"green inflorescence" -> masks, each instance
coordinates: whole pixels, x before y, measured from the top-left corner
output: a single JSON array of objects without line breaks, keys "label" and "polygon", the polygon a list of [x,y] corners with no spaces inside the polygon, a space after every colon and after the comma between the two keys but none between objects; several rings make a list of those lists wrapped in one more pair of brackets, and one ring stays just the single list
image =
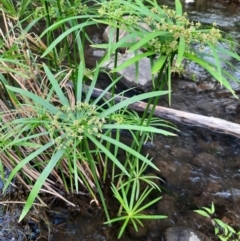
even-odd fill
[{"label": "green inflorescence", "polygon": [[[87,103],[79,102],[73,107],[67,106],[63,106],[59,108],[59,112],[56,114],[48,113],[46,114],[51,121],[48,126],[48,130],[50,134],[50,138],[53,139],[58,149],[64,148],[65,149],[73,144],[73,142],[75,139],[80,142],[87,134],[96,136],[101,138],[102,129],[105,122],[106,122],[104,118],[100,118],[96,110],[96,106]],[[59,136],[56,139],[55,136]]]}]

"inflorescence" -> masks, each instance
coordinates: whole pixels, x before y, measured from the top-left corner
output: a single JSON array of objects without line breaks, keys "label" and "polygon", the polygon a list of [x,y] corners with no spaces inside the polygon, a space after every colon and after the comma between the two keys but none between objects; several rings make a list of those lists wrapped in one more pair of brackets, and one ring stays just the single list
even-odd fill
[{"label": "inflorescence", "polygon": [[101,138],[102,129],[105,122],[106,123],[105,119],[98,116],[98,112],[96,110],[96,106],[91,104],[82,102],[78,102],[74,107],[64,106],[60,107],[58,112],[54,115],[49,113],[47,115],[51,122],[48,129],[49,129],[50,137],[57,145],[58,149],[65,148],[72,145],[74,141],[80,142],[88,135],[94,135]]},{"label": "inflorescence", "polygon": [[[133,29],[132,27],[134,24],[143,23],[147,24],[152,30],[152,32],[160,31],[165,33],[151,40],[146,47],[154,51],[154,52],[169,55],[177,51],[179,44],[179,38],[183,37],[185,41],[185,51],[191,51],[191,43],[200,43],[200,52],[205,44],[210,43],[216,45],[221,38],[220,30],[216,28],[216,23],[213,24],[213,27],[207,30],[200,30],[201,25],[200,21],[195,23],[187,18],[187,14],[185,13],[182,15],[178,15],[175,10],[170,9],[166,6],[150,8],[148,16],[144,11],[146,17],[140,15],[131,14],[131,10],[119,2],[111,1],[107,2],[102,4],[98,11],[99,14],[109,19],[109,22],[113,21],[117,21],[120,26],[125,24],[125,28],[129,29]],[[126,19],[126,12],[128,17]]]}]

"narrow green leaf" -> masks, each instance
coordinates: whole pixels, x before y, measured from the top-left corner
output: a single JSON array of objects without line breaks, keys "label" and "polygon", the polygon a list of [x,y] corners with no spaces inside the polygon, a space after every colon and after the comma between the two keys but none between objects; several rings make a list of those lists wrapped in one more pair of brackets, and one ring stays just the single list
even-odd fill
[{"label": "narrow green leaf", "polygon": [[[97,140],[94,136],[88,135],[86,136],[101,150],[111,159],[116,166],[118,166],[119,169],[128,176],[129,176],[128,172],[127,171],[124,167],[110,151]],[[102,137],[104,136],[105,137],[103,134]],[[105,139],[104,137],[103,139]]]},{"label": "narrow green leaf", "polygon": [[228,81],[222,76],[219,76],[219,74],[216,70],[216,69],[211,66],[210,63],[205,60],[202,59],[190,54],[185,52],[184,55],[184,56],[190,60],[191,60],[195,62],[201,66],[209,72],[217,81],[222,82],[223,85],[237,98],[238,98],[235,93],[235,92],[232,88]]},{"label": "narrow green leaf", "polygon": [[[130,147],[118,141],[117,141],[114,139],[104,135],[102,135],[101,138],[106,141],[111,143],[119,147],[127,152],[131,154],[137,158],[141,160],[156,170],[159,171],[157,167],[149,160],[138,152],[133,149]],[[119,162],[118,160],[117,162]]]},{"label": "narrow green leaf", "polygon": [[240,61],[240,56],[237,54],[231,51],[226,48],[223,48],[219,46],[214,47],[217,48],[215,49],[219,51],[219,52],[229,56],[239,61]]},{"label": "narrow green leaf", "polygon": [[217,54],[215,46],[211,45],[213,44],[208,43],[208,44],[211,49],[214,56],[215,62],[217,69],[219,77],[219,80],[222,86],[222,80],[223,82],[222,77],[222,73],[221,69],[220,60],[218,54]]},{"label": "narrow green leaf", "polygon": [[151,73],[153,74],[157,74],[164,66],[165,68],[165,64],[168,57],[165,55],[161,55],[155,62],[152,68]]},{"label": "narrow green leaf", "polygon": [[133,206],[135,201],[136,196],[135,198],[136,192],[136,182],[133,182],[133,184],[131,190],[130,198],[129,209],[132,210],[133,210]]},{"label": "narrow green leaf", "polygon": [[129,218],[127,218],[123,224],[118,235],[118,239],[122,236],[124,231],[125,231],[126,228],[128,223],[129,223]]},{"label": "narrow green leaf", "polygon": [[25,147],[33,148],[37,149],[35,148],[39,148],[43,145],[39,144],[30,142],[23,142],[19,143],[16,143],[15,146],[24,146],[22,147],[26,146]]},{"label": "narrow green leaf", "polygon": [[134,217],[137,219],[144,219],[148,220],[151,219],[149,220],[158,219],[164,219],[168,217],[169,216],[163,215],[135,215]]},{"label": "narrow green leaf", "polygon": [[43,18],[41,17],[33,19],[32,19],[30,23],[24,28],[24,32],[28,33],[31,29],[33,27],[37,25],[35,24]]},{"label": "narrow green leaf", "polygon": [[222,221],[218,219],[214,219],[214,220],[219,226],[225,230],[226,228],[226,224]]},{"label": "narrow green leaf", "polygon": [[215,212],[215,207],[213,202],[212,201],[211,208],[211,214],[214,214]]},{"label": "narrow green leaf", "polygon": [[133,125],[123,124],[104,124],[103,129],[119,129],[124,130],[122,129],[129,130],[134,130],[146,132],[151,132],[161,134],[168,136],[168,135],[173,136],[175,136],[176,135],[170,132],[153,127],[149,126],[148,127],[142,126]]},{"label": "narrow green leaf", "polygon": [[179,40],[178,48],[177,59],[175,64],[178,69],[180,67],[182,62],[184,58],[185,46],[185,40],[183,36],[181,36]]},{"label": "narrow green leaf", "polygon": [[206,212],[202,210],[195,210],[193,211],[205,217],[210,218],[210,215]]},{"label": "narrow green leaf", "polygon": [[53,75],[50,70],[47,66],[48,65],[43,64],[43,67],[47,76],[51,83],[53,88],[57,95],[59,99],[59,100],[63,106],[70,106],[69,102],[65,96],[59,84]]},{"label": "narrow green leaf", "polygon": [[76,98],[77,102],[81,102],[82,100],[83,83],[83,79],[84,75],[85,67],[83,64],[83,61],[81,61],[78,67],[78,73],[76,87],[77,87],[76,92]]},{"label": "narrow green leaf", "polygon": [[[55,22],[42,32],[39,38],[41,39],[42,37],[50,31],[52,31],[59,28],[62,25],[67,22],[68,22],[72,23],[70,22],[74,20],[81,19],[83,21],[85,19],[90,19],[96,17],[98,17],[98,15],[91,15],[87,14],[89,15],[80,15],[68,17],[63,19],[56,22]],[[96,23],[96,21],[93,22]]]},{"label": "narrow green leaf", "polygon": [[[131,32],[133,33],[129,33],[126,35],[127,36],[121,37],[117,43],[113,42],[111,44],[110,52],[113,53],[116,49],[121,48],[129,48],[133,46],[137,41],[137,39],[141,38],[145,35],[144,34],[143,32]],[[107,47],[109,51],[109,44],[93,44],[95,45],[91,45],[91,47],[96,48],[107,49]]]},{"label": "narrow green leaf", "polygon": [[51,159],[38,178],[31,191],[29,195],[25,205],[20,216],[19,221],[20,222],[26,215],[32,206],[35,199],[39,193],[40,190],[42,186],[46,180],[49,175],[57,164],[60,159],[63,155],[65,151],[65,150],[61,149],[63,150],[58,150],[52,157]]},{"label": "narrow green leaf", "polygon": [[182,16],[183,12],[182,14],[182,5],[180,1],[181,0],[175,0],[175,6],[176,14]]},{"label": "narrow green leaf", "polygon": [[29,155],[24,159],[14,168],[10,174],[4,187],[3,192],[5,192],[10,183],[14,177],[19,171],[20,169],[33,159],[44,151],[46,150],[54,144],[52,140],[51,142],[48,143],[38,149]]},{"label": "narrow green leaf", "polygon": [[128,206],[128,203],[124,201],[118,190],[112,182],[111,190],[112,189],[113,194],[117,200],[118,200],[122,207],[126,210],[128,209],[127,204]]},{"label": "narrow green leaf", "polygon": [[165,37],[170,36],[172,35],[168,32],[162,31],[158,31],[150,33],[149,33],[144,37],[129,49],[128,52],[130,52],[141,49],[142,48],[153,39],[160,36],[164,36]]},{"label": "narrow green leaf", "polygon": [[125,108],[134,103],[141,100],[158,96],[164,95],[170,93],[167,91],[154,91],[149,93],[145,93],[129,98],[124,100],[119,103],[118,103],[113,106],[112,106],[106,110],[104,110],[104,112],[100,114],[100,117],[106,117],[110,115],[120,109]]},{"label": "narrow green leaf", "polygon": [[127,60],[121,64],[117,67],[110,71],[113,72],[117,72],[121,70],[126,68],[126,67],[130,66],[135,63],[141,60],[142,58],[153,55],[154,54],[156,53],[152,51],[150,51],[148,52],[142,53],[135,56],[134,57]]},{"label": "narrow green leaf", "polygon": [[46,50],[42,55],[41,57],[45,57],[48,54],[55,48],[57,44],[61,42],[64,38],[68,36],[73,32],[76,30],[80,30],[85,27],[88,26],[92,25],[96,22],[92,21],[89,21],[82,23],[70,28],[63,33],[58,37],[50,44]]},{"label": "narrow green leaf", "polygon": [[168,60],[167,79],[168,77],[168,89],[169,93],[168,94],[169,104],[171,107],[171,93],[172,89],[171,85],[172,87],[172,81],[171,83],[172,79],[172,65],[170,57]]},{"label": "narrow green leaf", "polygon": [[89,86],[85,100],[85,102],[89,103],[87,102],[89,102],[93,92],[95,86],[99,76],[99,71],[100,69],[97,62],[95,69],[93,80],[91,81],[91,85]]},{"label": "narrow green leaf", "polygon": [[211,212],[211,209],[206,207],[202,207],[202,209],[206,210],[209,214],[213,214]]},{"label": "narrow green leaf", "polygon": [[229,240],[221,235],[218,235],[219,239],[222,241],[227,241]]},{"label": "narrow green leaf", "polygon": [[44,107],[52,113],[52,114],[56,114],[59,110],[54,106],[44,99],[38,96],[31,92],[18,88],[6,85],[6,88],[14,92],[18,93],[31,99],[36,103],[37,103],[42,106]]},{"label": "narrow green leaf", "polygon": [[104,224],[109,224],[120,221],[124,220],[128,217],[126,216],[120,216],[122,217],[115,218],[108,221],[104,222]]},{"label": "narrow green leaf", "polygon": [[217,226],[215,226],[214,230],[216,236],[219,232],[219,227]]},{"label": "narrow green leaf", "polygon": [[[146,209],[152,205],[160,200],[161,200],[162,197],[157,197],[159,198],[154,198],[156,199],[152,200],[138,209],[137,208],[137,213],[138,213]],[[161,218],[167,218],[167,216],[162,216],[161,214]],[[146,199],[145,197],[144,199]],[[144,217],[143,218],[144,220]]]},{"label": "narrow green leaf", "polygon": [[232,234],[236,234],[236,231],[230,226],[226,224],[227,228]]}]

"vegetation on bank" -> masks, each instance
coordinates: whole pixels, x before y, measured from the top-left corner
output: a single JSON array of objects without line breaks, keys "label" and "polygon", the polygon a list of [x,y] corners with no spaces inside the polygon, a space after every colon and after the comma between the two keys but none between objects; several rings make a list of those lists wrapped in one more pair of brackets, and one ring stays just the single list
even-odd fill
[{"label": "vegetation on bank", "polygon": [[[150,157],[140,154],[144,143],[152,139],[154,133],[174,136],[175,127],[167,122],[153,117],[154,109],[161,95],[168,95],[171,102],[171,74],[173,69],[180,68],[184,58],[194,61],[205,69],[234,95],[229,80],[238,81],[235,77],[221,68],[220,52],[239,61],[240,57],[235,51],[236,44],[231,40],[223,38],[220,30],[213,26],[208,29],[202,29],[200,23],[191,22],[183,12],[180,0],[175,1],[175,10],[159,5],[153,0],[149,0],[144,3],[140,0],[91,2],[76,0],[43,0],[39,1],[21,0],[16,3],[12,0],[2,0],[1,11],[6,31],[1,31],[0,65],[1,95],[0,157],[2,178],[5,182],[4,192],[16,177],[29,189],[29,195],[20,217],[21,221],[35,202],[46,205],[39,192],[46,192],[64,199],[58,192],[59,188],[71,193],[83,191],[91,194],[92,201],[104,208],[107,224],[122,221],[119,238],[130,221],[138,231],[138,225],[142,225],[141,219],[160,219],[166,217],[162,215],[144,215],[142,211],[161,199],[161,196],[146,204],[147,197],[155,189],[161,191],[154,181],[156,177],[146,175],[146,168],[158,169],[151,161]],[[147,93],[137,95],[118,103],[114,102],[115,89],[120,78],[116,76],[117,71],[133,64],[138,65],[138,60],[148,56],[152,67],[153,90]],[[112,54],[115,54],[115,69],[109,75],[111,82],[98,98],[91,97],[104,64]],[[87,33],[88,27],[104,25],[113,26],[108,44],[93,44]],[[106,49],[106,54],[92,70],[86,67],[84,52],[89,43],[92,47]],[[119,204],[119,211],[115,217],[110,217],[103,190],[104,184],[109,182],[112,186],[104,186],[111,190]],[[141,116],[127,108],[130,104],[144,99],[148,100],[148,106]],[[135,57],[119,65],[117,58],[118,48],[128,48],[129,52],[134,52]],[[127,133],[132,139],[131,146],[121,142],[121,133]],[[120,148],[125,152],[126,157],[124,163],[117,158]],[[4,177],[3,166],[12,171],[9,177]],[[119,40],[119,29],[125,30],[128,34]],[[104,97],[106,92],[111,92],[112,98],[107,101]],[[143,29],[138,22],[146,23],[150,29]],[[146,189],[141,189],[142,181],[146,183]],[[198,44],[200,49],[192,48],[193,44]],[[220,42],[225,42],[227,47],[223,48]],[[215,59],[214,63],[209,61],[209,57]],[[207,45],[209,52],[203,51]],[[231,62],[225,62],[232,67]],[[115,36],[113,29],[117,29]],[[43,25],[45,30],[41,32]],[[138,50],[144,49],[143,53]]]}]

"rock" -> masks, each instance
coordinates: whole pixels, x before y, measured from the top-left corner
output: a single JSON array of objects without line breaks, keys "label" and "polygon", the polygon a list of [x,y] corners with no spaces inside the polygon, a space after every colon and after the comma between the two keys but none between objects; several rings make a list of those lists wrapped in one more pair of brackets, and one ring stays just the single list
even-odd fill
[{"label": "rock", "polygon": [[234,202],[235,203],[240,204],[240,189],[232,188],[231,187],[232,198]]},{"label": "rock", "polygon": [[224,153],[224,149],[220,144],[219,142],[215,141],[204,141],[200,139],[199,141],[198,139],[197,145],[198,149],[203,150],[201,151],[207,150],[211,154]]},{"label": "rock", "polygon": [[183,148],[176,147],[172,147],[170,151],[170,152],[173,156],[179,160],[183,160],[181,161],[185,162],[189,160],[193,157],[193,154],[191,150]]},{"label": "rock", "polygon": [[207,192],[212,193],[220,192],[222,187],[222,179],[220,178],[214,178],[216,179],[211,178],[207,180],[206,183],[206,187],[205,187]]},{"label": "rock", "polygon": [[[129,88],[130,88],[134,87],[137,91],[146,92],[150,89],[152,88],[152,83],[151,68],[149,59],[146,57],[138,61],[138,76],[136,76],[136,67],[135,63],[117,72],[118,75],[122,76],[121,81]],[[119,52],[118,56],[118,65],[127,61],[135,57],[135,53],[130,53],[120,54]],[[105,68],[111,71],[114,67],[114,57],[111,57],[110,60],[106,61],[103,66]],[[143,53],[140,51],[138,51],[138,55],[139,54]]]},{"label": "rock", "polygon": [[[208,81],[201,79],[202,78],[203,78],[201,75],[201,78],[199,76],[199,78],[198,82],[192,82],[184,80],[180,82],[179,81],[178,88],[187,91],[194,91],[198,93],[208,92],[209,91],[213,91],[217,89],[218,85],[217,83],[212,81]],[[183,77],[187,79],[189,79],[191,78],[183,74]]]},{"label": "rock", "polygon": [[192,163],[194,166],[199,167],[206,171],[214,172],[215,173],[217,169],[221,168],[221,166],[222,164],[220,159],[218,159],[214,156],[208,153],[202,152],[197,155],[197,156],[193,158]]},{"label": "rock", "polygon": [[161,227],[165,227],[166,228],[170,227],[175,224],[178,216],[180,216],[179,210],[176,206],[177,198],[173,196],[166,194],[164,194],[162,198],[158,203],[158,213],[162,215],[166,215],[168,217],[165,219],[159,220],[159,225],[161,225]]},{"label": "rock", "polygon": [[182,74],[183,78],[189,80],[193,80],[197,82],[205,81],[206,80],[210,80],[211,78],[210,74],[207,71],[197,64],[188,60],[184,60],[183,63],[183,68],[184,70]]},{"label": "rock", "polygon": [[[217,84],[216,79],[207,71],[196,63],[185,59],[182,63],[183,67],[183,71],[182,76],[185,80],[193,80],[197,83],[196,84],[193,88],[195,87],[197,92],[202,92],[208,90],[215,90],[216,88],[221,89],[225,89],[225,87],[220,85],[221,84]],[[233,62],[230,56],[227,55],[218,51],[218,54],[221,61],[220,64],[222,70],[228,71],[237,79],[239,79],[239,71],[233,71],[232,68],[227,62]],[[202,58],[205,60],[211,63],[215,63],[215,59],[208,54],[211,53],[211,49],[207,46],[206,46],[201,54],[205,54],[207,55]],[[232,78],[229,82],[232,88],[236,91],[240,89],[240,85],[237,81],[233,81]],[[192,47],[194,52],[199,52],[199,49],[200,45],[198,44],[193,44]],[[230,49],[229,45],[224,43],[220,43],[219,46],[226,49]],[[239,66],[235,66],[236,70],[238,70]]]},{"label": "rock", "polygon": [[210,239],[205,236],[205,235],[198,231],[195,231],[194,229],[182,227],[171,227],[166,230],[163,236],[163,239],[161,240],[168,241],[210,241]]},{"label": "rock", "polygon": [[232,115],[236,115],[238,111],[238,103],[234,103],[230,104],[226,106],[225,107],[225,112],[228,114]]},{"label": "rock", "polygon": [[[123,76],[121,80],[128,88],[132,88],[133,87],[137,89],[135,90],[142,92],[146,92],[150,89],[152,88],[152,81],[151,68],[149,59],[145,57],[139,61],[138,62],[138,76],[136,76],[136,67],[135,63],[124,69],[119,71],[117,74],[121,76]],[[110,38],[114,42],[115,42],[116,36],[116,28],[112,29],[114,28],[110,26],[108,26],[105,30],[102,36],[102,37],[105,42],[109,42]],[[135,53],[124,53],[123,55],[121,54],[118,55],[118,65],[119,65],[124,62],[135,57]],[[139,30],[152,31],[150,27],[147,24],[143,22],[139,22],[137,27]],[[112,57],[109,61],[105,62],[103,67],[105,67],[109,70],[112,70],[114,66],[114,57]],[[119,39],[123,38],[124,37],[128,34],[127,30],[120,29],[119,34]],[[135,42],[139,41],[141,37],[136,37]],[[135,40],[130,38],[128,42],[132,42]],[[124,19],[128,19],[130,17],[126,16],[125,15]],[[141,36],[143,31],[139,31]],[[139,51],[138,54],[142,53],[143,52]],[[136,30],[131,29],[134,31]],[[129,25],[128,28],[130,28]]]},{"label": "rock", "polygon": [[192,167],[188,164],[176,162],[164,161],[158,161],[154,164],[159,168],[160,172],[159,175],[164,178],[167,182],[167,183],[172,185],[177,186],[181,183],[181,185],[185,185],[185,184],[190,182],[190,178]]}]

